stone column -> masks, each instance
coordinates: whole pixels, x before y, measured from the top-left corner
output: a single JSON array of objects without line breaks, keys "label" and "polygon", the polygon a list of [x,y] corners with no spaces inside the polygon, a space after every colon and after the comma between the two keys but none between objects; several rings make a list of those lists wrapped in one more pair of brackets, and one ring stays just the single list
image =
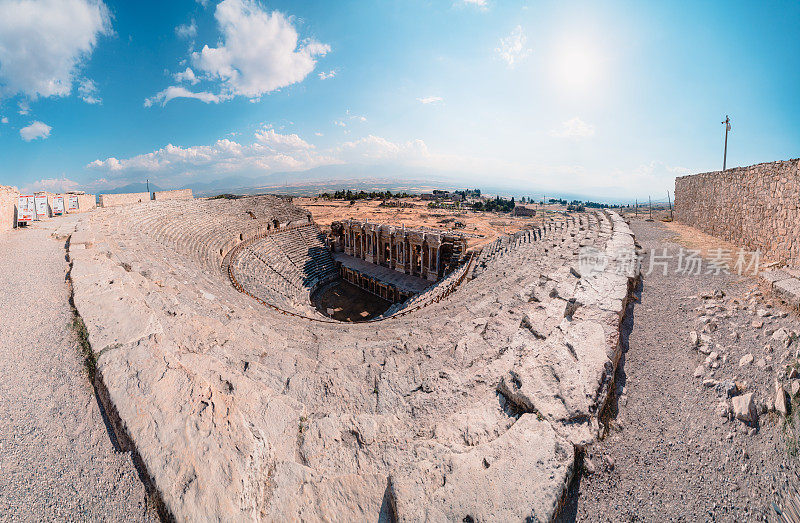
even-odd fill
[{"label": "stone column", "polygon": [[394,269],[396,261],[396,255],[395,236],[394,234],[390,229],[389,234],[389,251],[388,268]]},{"label": "stone column", "polygon": [[439,252],[439,246],[432,246],[431,265],[431,271],[429,272],[428,279],[434,281],[438,280]]}]

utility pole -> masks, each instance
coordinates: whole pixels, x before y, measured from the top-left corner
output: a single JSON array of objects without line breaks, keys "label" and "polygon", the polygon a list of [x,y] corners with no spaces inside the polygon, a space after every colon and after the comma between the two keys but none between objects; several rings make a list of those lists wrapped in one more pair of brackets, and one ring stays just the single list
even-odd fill
[{"label": "utility pole", "polygon": [[668,201],[670,212],[670,220],[672,221],[674,218],[673,214],[673,210],[671,200],[669,191],[667,191]]},{"label": "utility pole", "polygon": [[652,203],[651,198],[652,197],[648,196],[649,206],[649,220],[652,221]]},{"label": "utility pole", "polygon": [[638,199],[636,199],[635,202],[635,217],[638,218]]},{"label": "utility pole", "polygon": [[726,166],[727,148],[728,132],[731,130],[730,119],[728,115],[726,115],[726,119],[721,123],[726,125],[725,136],[724,154],[723,163],[723,171],[726,171]]},{"label": "utility pole", "polygon": [[146,183],[148,195],[150,193],[149,188],[149,179],[146,179]]}]

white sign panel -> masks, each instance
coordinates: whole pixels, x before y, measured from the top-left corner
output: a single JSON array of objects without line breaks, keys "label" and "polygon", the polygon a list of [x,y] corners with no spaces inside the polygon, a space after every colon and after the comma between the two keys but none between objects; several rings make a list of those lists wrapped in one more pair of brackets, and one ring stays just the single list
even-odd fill
[{"label": "white sign panel", "polygon": [[18,224],[26,224],[31,222],[34,218],[35,209],[34,200],[34,196],[26,195],[20,195],[18,199],[18,211],[17,220]]},{"label": "white sign panel", "polygon": [[68,205],[67,209],[69,213],[77,212],[78,210],[78,196],[76,195],[68,195]]},{"label": "white sign panel", "polygon": [[55,195],[53,203],[53,214],[59,216],[64,214],[64,197],[61,195]]},{"label": "white sign panel", "polygon": [[36,216],[37,220],[43,220],[48,217],[48,207],[47,196],[43,194],[37,194],[35,197],[35,202]]}]

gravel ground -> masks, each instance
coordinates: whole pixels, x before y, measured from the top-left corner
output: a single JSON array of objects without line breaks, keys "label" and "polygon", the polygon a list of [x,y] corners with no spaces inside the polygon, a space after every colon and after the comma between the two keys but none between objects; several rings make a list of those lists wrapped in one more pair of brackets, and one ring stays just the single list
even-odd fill
[{"label": "gravel ground", "polygon": [[[784,418],[773,412],[765,412],[774,395],[775,378],[785,378],[785,362],[795,357],[796,346],[785,347],[770,336],[779,326],[800,331],[800,321],[761,299],[754,279],[731,275],[676,275],[677,258],[670,261],[669,272],[665,277],[660,269],[643,277],[639,302],[631,306],[625,325],[629,333],[623,345],[624,354],[617,377],[617,397],[611,407],[613,418],[608,436],[587,450],[581,473],[574,479],[561,519],[567,521],[744,521],[776,518],[770,505],[787,480],[787,469],[797,460],[785,435],[788,426]],[[716,408],[721,401],[731,402],[715,383],[733,379],[744,389],[739,394],[751,392],[762,411],[757,422],[749,424],[720,415]],[[650,253],[667,251],[676,257],[680,246],[670,240],[675,236],[659,223],[636,221],[631,224],[638,243],[644,248],[644,271],[648,269]],[[708,346],[719,356],[714,365],[706,365],[700,377],[694,375],[707,356],[691,346],[689,333],[694,330],[708,337]],[[703,294],[717,290],[725,293],[725,298],[701,298]],[[754,362],[740,366],[739,361],[745,354],[753,354]],[[753,327],[751,321],[765,321],[762,328]],[[706,322],[714,324],[703,332]]]},{"label": "gravel ground", "polygon": [[55,229],[63,230],[78,217],[65,217],[32,226],[26,230],[15,230],[0,234],[0,315],[0,487],[0,520],[114,520],[136,521],[157,519],[147,502],[144,489],[128,453],[115,452],[82,361],[75,336],[71,328],[72,315],[68,300],[64,241],[50,237]]}]

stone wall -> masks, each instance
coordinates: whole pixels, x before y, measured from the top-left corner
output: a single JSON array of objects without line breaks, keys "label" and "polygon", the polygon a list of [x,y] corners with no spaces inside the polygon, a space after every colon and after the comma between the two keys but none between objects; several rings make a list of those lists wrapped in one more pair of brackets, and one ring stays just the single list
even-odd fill
[{"label": "stone wall", "polygon": [[0,232],[14,228],[16,224],[16,209],[19,193],[16,187],[4,186],[0,186]]},{"label": "stone wall", "polygon": [[79,212],[85,212],[97,208],[97,199],[96,195],[92,194],[84,194],[79,196],[78,200],[79,206]]},{"label": "stone wall", "polygon": [[[83,213],[94,209],[97,207],[96,200],[96,195],[90,194],[78,194],[78,209],[77,213]],[[54,201],[56,196],[62,196],[64,203],[64,213],[68,215],[68,208],[69,196],[75,196],[68,193],[54,193],[46,192],[48,203],[48,217],[53,217],[55,210]],[[35,193],[39,195],[43,193]],[[75,214],[74,210],[71,214]]]},{"label": "stone wall", "polygon": [[794,265],[800,264],[800,159],[766,163],[714,172],[678,177],[675,182],[675,219],[749,250],[760,250],[764,258]]},{"label": "stone wall", "polygon": [[150,193],[144,192],[142,193],[108,194],[100,194],[100,207],[107,207],[127,205],[150,201]]},{"label": "stone wall", "polygon": [[193,199],[192,189],[178,189],[180,190],[158,191],[154,192],[154,200],[189,200]]}]

